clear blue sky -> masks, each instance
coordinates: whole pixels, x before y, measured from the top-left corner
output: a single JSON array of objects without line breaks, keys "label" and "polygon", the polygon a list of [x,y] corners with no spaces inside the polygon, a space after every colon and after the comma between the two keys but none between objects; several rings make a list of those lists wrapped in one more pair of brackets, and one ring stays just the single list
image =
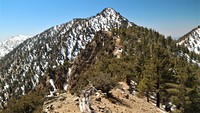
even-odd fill
[{"label": "clear blue sky", "polygon": [[178,37],[183,35],[192,29],[200,24],[200,0],[0,0],[0,42],[13,36],[20,35],[35,35],[55,25],[67,22],[75,18],[84,18],[92,16],[103,10],[104,8],[109,7],[113,8],[129,20],[139,25],[154,29],[167,36]]}]

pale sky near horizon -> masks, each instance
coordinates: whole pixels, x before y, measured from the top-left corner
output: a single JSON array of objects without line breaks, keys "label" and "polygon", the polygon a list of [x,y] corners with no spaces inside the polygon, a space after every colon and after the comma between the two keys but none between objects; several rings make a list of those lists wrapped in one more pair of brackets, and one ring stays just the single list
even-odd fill
[{"label": "pale sky near horizon", "polygon": [[49,28],[56,25],[68,22],[74,18],[86,18],[95,15],[100,12],[105,8],[110,7],[114,9],[130,21],[131,21],[140,26],[148,27],[160,32],[166,36],[178,37],[182,36],[194,28],[200,25],[200,0],[0,0],[0,42],[17,35],[22,35],[33,36],[44,31]]}]

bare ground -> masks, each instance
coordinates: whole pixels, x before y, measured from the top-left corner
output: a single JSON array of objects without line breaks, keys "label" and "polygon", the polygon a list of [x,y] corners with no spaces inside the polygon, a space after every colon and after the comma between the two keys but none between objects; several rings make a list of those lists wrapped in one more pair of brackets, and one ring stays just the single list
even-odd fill
[{"label": "bare ground", "polygon": [[[113,89],[110,93],[112,96],[108,98],[107,97],[106,95],[100,92],[95,93],[95,94],[90,96],[90,107],[94,113],[165,113],[164,111],[156,107],[150,103],[146,102],[146,100],[133,95],[129,93],[127,89],[130,88],[124,83],[122,82],[120,83],[122,87]],[[69,93],[63,93],[58,96],[52,99],[46,100],[43,107],[43,111],[47,113],[80,113],[79,106],[79,98],[74,96]]]}]

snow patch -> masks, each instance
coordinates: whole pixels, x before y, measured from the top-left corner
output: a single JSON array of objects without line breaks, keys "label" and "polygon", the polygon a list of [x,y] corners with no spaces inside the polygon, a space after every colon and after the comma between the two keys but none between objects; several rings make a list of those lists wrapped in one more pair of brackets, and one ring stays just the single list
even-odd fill
[{"label": "snow patch", "polygon": [[54,90],[52,91],[54,92],[58,91],[57,90],[54,84],[54,83],[53,79],[49,79],[51,80],[49,81]]}]

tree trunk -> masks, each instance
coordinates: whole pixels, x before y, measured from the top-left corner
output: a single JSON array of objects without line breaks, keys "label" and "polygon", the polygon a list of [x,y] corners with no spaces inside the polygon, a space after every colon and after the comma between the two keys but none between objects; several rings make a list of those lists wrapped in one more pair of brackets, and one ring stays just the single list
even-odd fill
[{"label": "tree trunk", "polygon": [[146,92],[147,102],[149,102],[149,92]]},{"label": "tree trunk", "polygon": [[157,99],[156,97],[156,106],[160,108],[160,93],[158,91],[156,94]]},{"label": "tree trunk", "polygon": [[158,67],[156,68],[158,79],[157,77],[157,81],[156,86],[157,84],[156,88],[158,91],[156,93],[156,105],[159,109],[160,107],[160,76],[159,72]]}]

